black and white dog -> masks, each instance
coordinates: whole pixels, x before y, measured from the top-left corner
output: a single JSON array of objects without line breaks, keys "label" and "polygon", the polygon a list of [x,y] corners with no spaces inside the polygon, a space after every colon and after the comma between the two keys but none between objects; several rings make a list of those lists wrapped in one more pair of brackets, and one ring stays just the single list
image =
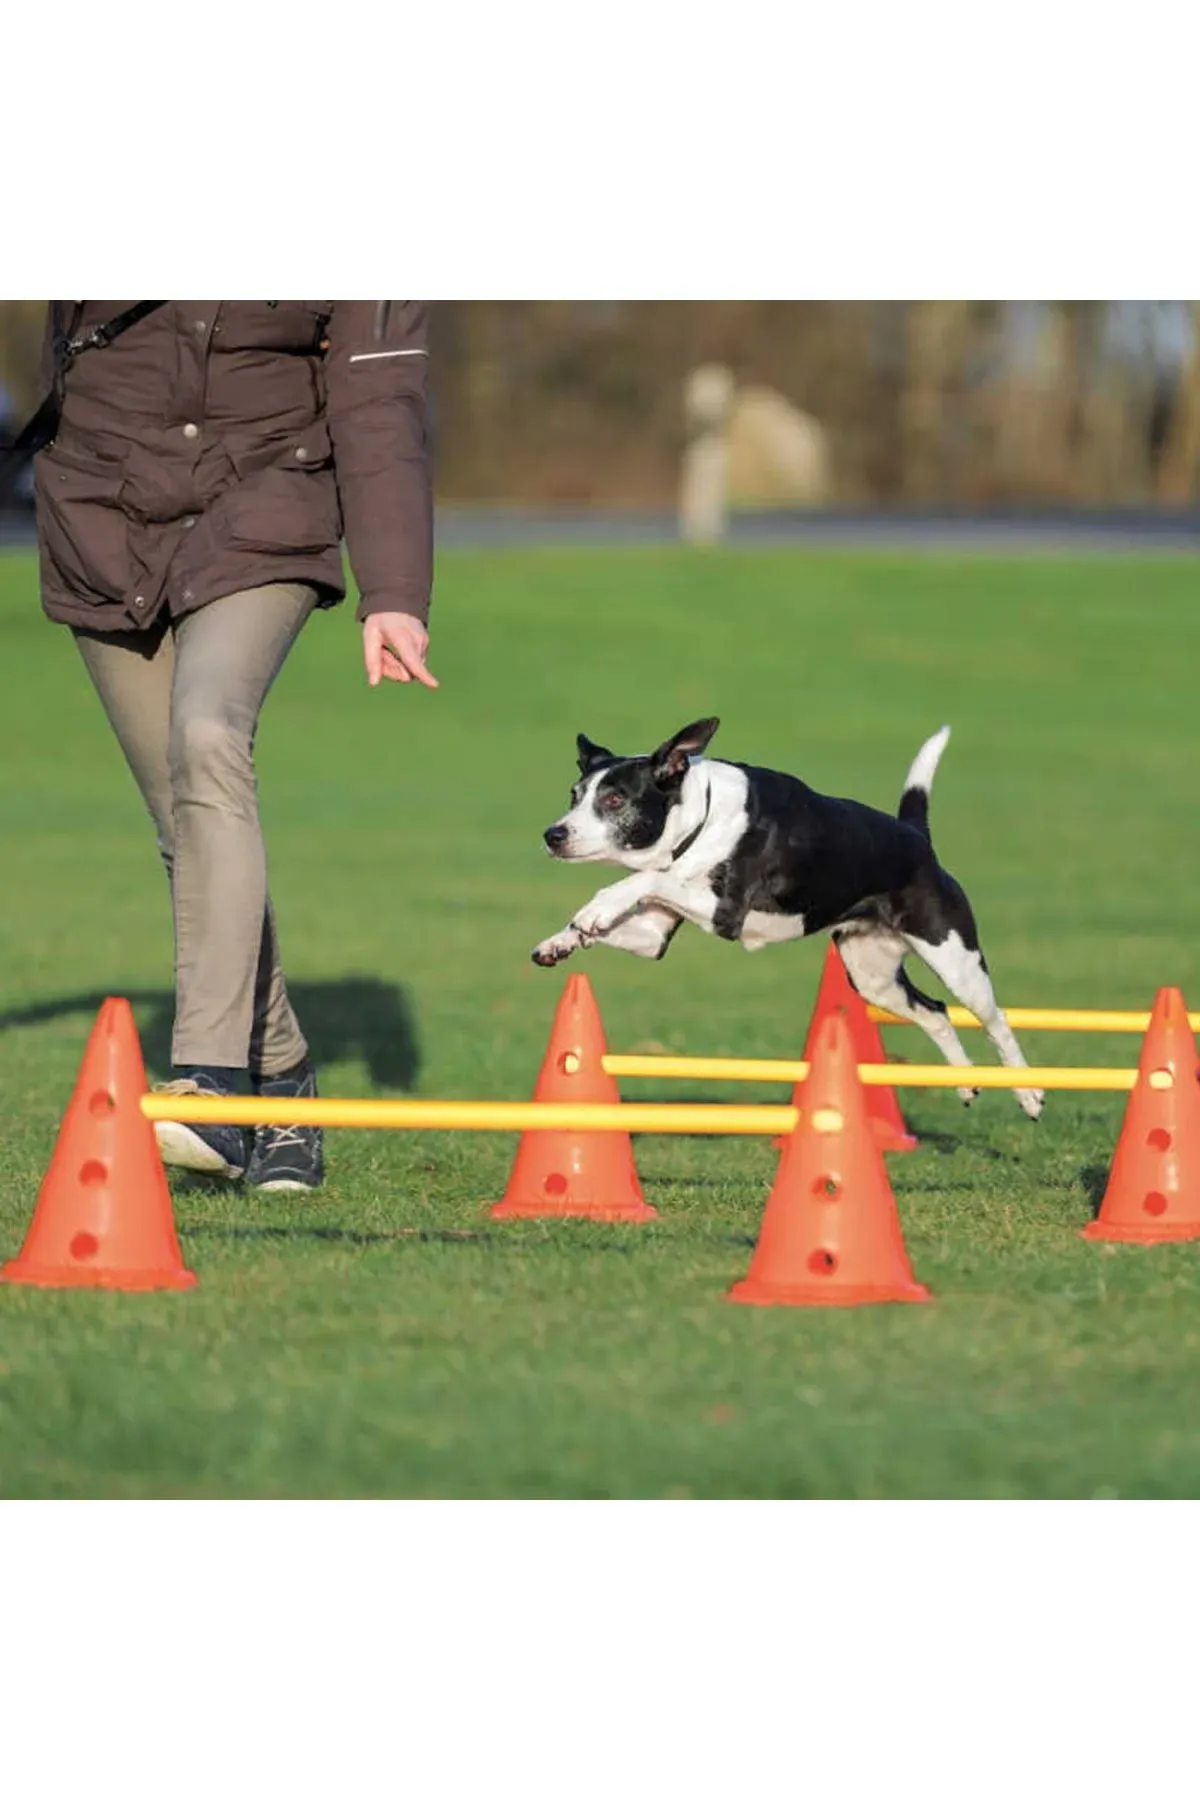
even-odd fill
[{"label": "black and white dog", "polygon": [[[1005,1064],[1022,1067],[1027,1063],[995,997],[968,898],[935,857],[928,826],[929,788],[950,731],[946,726],[923,745],[909,770],[896,818],[856,801],[826,797],[785,773],[703,757],[720,721],[709,717],[686,727],[649,755],[619,756],[581,736],[577,739],[580,779],[572,790],[570,810],[543,833],[549,853],[564,860],[614,863],[635,873],[595,894],[564,929],[543,941],[532,953],[535,963],[550,968],[579,949],[602,942],[644,957],[662,958],[681,923],[689,922],[752,950],[831,928],[852,983],[864,999],[920,1025],[952,1065],[970,1062],[941,1002],[916,990],[902,965],[910,952],[920,956],[958,1000],[980,1019]],[[1015,1089],[1017,1101],[1032,1119],[1040,1114],[1045,1096],[1037,1089]],[[957,1090],[968,1104],[979,1090]]]}]

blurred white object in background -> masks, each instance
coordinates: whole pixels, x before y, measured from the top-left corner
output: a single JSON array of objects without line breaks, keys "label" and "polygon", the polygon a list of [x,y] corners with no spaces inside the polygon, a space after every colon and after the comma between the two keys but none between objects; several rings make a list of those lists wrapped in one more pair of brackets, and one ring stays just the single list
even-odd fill
[{"label": "blurred white object in background", "polygon": [[694,370],[685,385],[684,408],[688,435],[681,466],[679,501],[679,531],[685,542],[713,543],[725,535],[730,507],[821,507],[831,502],[833,490],[828,434],[818,420],[797,408],[774,390],[759,386],[738,389],[729,368],[708,363]]}]

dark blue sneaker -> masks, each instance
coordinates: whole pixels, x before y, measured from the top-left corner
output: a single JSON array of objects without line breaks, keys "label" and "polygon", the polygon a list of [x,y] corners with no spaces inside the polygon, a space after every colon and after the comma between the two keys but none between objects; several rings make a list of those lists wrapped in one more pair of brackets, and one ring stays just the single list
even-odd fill
[{"label": "dark blue sneaker", "polygon": [[[240,1127],[229,1125],[194,1125],[171,1121],[156,1121],[154,1130],[164,1164],[235,1181],[245,1176],[248,1158],[247,1132]],[[197,1068],[183,1071],[179,1077],[155,1088],[158,1093],[185,1096],[228,1096],[236,1090],[206,1070]]]},{"label": "dark blue sneaker", "polygon": [[[294,1126],[261,1126],[256,1128],[247,1174],[248,1184],[266,1192],[307,1191],[319,1187],[324,1179],[323,1132],[319,1127]],[[315,1071],[306,1059],[293,1069],[278,1075],[252,1078],[255,1093],[263,1096],[290,1098],[314,1098],[317,1094]]]}]

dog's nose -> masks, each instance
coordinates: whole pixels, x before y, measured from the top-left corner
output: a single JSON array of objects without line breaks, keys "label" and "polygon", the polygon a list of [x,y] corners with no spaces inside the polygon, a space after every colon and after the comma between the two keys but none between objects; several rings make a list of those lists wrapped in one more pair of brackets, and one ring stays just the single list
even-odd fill
[{"label": "dog's nose", "polygon": [[569,834],[567,826],[560,824],[553,824],[544,831],[544,842],[551,853],[558,853],[566,844]]}]

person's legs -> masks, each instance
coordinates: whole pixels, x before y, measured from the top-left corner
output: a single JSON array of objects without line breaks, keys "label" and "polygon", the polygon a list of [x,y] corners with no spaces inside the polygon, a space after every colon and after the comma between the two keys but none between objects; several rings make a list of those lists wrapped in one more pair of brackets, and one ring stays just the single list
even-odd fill
[{"label": "person's legs", "polygon": [[[154,823],[160,851],[176,894],[177,1010],[172,1062],[249,1069],[273,1077],[296,1066],[307,1053],[304,1039],[287,997],[266,883],[251,756],[258,711],[280,665],[313,606],[312,590],[300,584],[284,584],[222,599],[182,622],[176,633],[168,627],[152,635],[75,632],[76,643]],[[182,882],[176,882],[176,772],[184,794]],[[221,773],[235,800],[232,816],[221,817]]]},{"label": "person's legs", "polygon": [[213,1066],[275,1076],[303,1062],[308,1049],[287,998],[267,892],[266,860],[258,814],[253,748],[260,707],[316,600],[312,588],[293,582],[230,595],[183,619],[176,629],[167,757],[172,798],[177,1007],[172,1051],[175,1066]]},{"label": "person's legs", "polygon": [[[248,1066],[255,1087],[281,1096],[316,1092],[305,1043],[287,997],[266,884],[266,864],[258,818],[252,754],[260,706],[316,599],[303,584],[279,584],[224,598],[151,637],[75,632],[82,656],[153,819],[171,883],[176,925],[176,1016],[172,1055],[182,1091],[226,1092]],[[323,1177],[321,1133],[258,1131],[249,1178],[267,1187],[313,1187]],[[156,1128],[165,1159],[234,1177],[246,1167],[245,1134],[233,1127],[190,1128],[165,1124]]]}]

